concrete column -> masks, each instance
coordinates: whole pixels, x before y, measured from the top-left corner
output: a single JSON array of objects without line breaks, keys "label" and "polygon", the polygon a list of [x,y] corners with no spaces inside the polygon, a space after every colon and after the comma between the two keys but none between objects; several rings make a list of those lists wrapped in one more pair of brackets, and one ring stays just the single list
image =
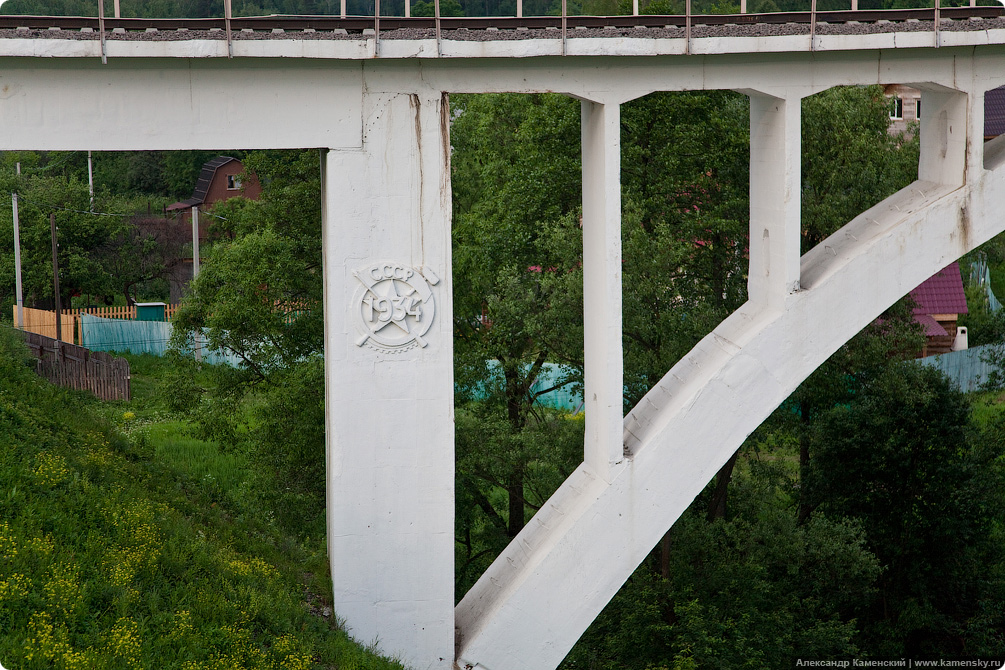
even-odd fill
[{"label": "concrete column", "polygon": [[798,290],[800,265],[801,111],[801,101],[797,96],[786,99],[750,92],[750,219],[748,300],[780,308],[788,295]]},{"label": "concrete column", "polygon": [[450,229],[449,147],[446,100],[437,94],[365,93],[362,148],[328,150],[324,183],[324,245],[328,543],[337,615],[345,620],[351,636],[363,643],[377,642],[378,649],[417,669],[450,669],[454,655],[453,590],[454,454]]},{"label": "concrete column", "polygon": [[620,105],[582,101],[583,238],[585,383],[585,432],[584,462],[602,479],[610,481],[611,466],[623,459],[622,263],[620,164]]},{"label": "concrete column", "polygon": [[[920,124],[920,147],[919,180],[957,186],[965,184],[967,141],[967,95],[961,92],[941,87],[923,86],[922,91],[922,104]],[[983,126],[974,140],[979,143],[983,142]]]}]

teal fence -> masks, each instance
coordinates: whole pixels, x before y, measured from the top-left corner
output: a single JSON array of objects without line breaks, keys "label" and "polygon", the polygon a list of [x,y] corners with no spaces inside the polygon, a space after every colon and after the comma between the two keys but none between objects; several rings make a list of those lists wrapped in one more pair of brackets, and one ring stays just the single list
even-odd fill
[{"label": "teal fence", "polygon": [[[109,319],[81,313],[81,346],[93,351],[110,351],[164,355],[172,334],[172,326],[170,322],[154,321],[139,321],[123,319]],[[240,358],[229,352],[203,350],[203,360],[213,364],[227,364],[235,367],[239,366]]]},{"label": "teal fence", "polygon": [[966,350],[950,352],[918,359],[918,363],[939,369],[951,379],[957,383],[962,391],[969,392],[980,390],[996,367],[982,360],[991,350],[1000,345],[983,345]]},{"label": "teal fence", "polygon": [[[577,413],[583,411],[584,400],[581,391],[571,382],[561,387],[543,394],[537,398],[538,402],[545,406]],[[551,364],[545,364],[531,388],[531,394],[554,387],[568,376],[567,369],[562,366]]]},{"label": "teal fence", "polygon": [[991,313],[996,312],[1003,307],[993,292],[991,286],[991,278],[989,268],[985,259],[981,259],[971,264],[971,281],[977,283],[985,289]]},{"label": "teal fence", "polygon": [[[536,402],[541,405],[574,413],[579,413],[583,411],[584,402],[580,386],[572,382],[567,383],[558,388],[552,388],[569,378],[573,369],[561,365],[546,363],[539,372],[536,380],[529,391],[532,395],[548,389],[553,389],[537,397]],[[497,377],[496,382],[502,382],[502,370],[497,360],[490,360],[487,364],[488,372]],[[474,392],[476,397],[483,399],[486,394],[483,386]]]}]

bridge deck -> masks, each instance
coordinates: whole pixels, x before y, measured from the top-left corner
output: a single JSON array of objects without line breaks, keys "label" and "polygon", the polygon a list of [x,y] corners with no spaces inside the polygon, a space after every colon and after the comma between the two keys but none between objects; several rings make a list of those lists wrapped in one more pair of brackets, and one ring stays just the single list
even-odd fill
[{"label": "bridge deck", "polygon": [[380,17],[379,32],[375,34],[373,17],[340,18],[259,17],[234,20],[230,34],[215,25],[223,19],[194,20],[192,29],[177,20],[108,20],[103,40],[100,32],[90,25],[97,19],[60,19],[41,17],[2,17],[0,24],[0,57],[124,58],[129,57],[221,58],[230,57],[343,59],[398,58],[506,58],[561,55],[570,56],[607,56],[696,55],[954,47],[970,47],[1005,44],[1005,18],[1000,7],[944,9],[936,32],[931,10],[906,10],[916,13],[890,20],[859,11],[860,20],[851,20],[852,12],[819,12],[815,23],[809,23],[809,13],[760,15],[751,23],[748,16],[693,16],[689,29],[682,24],[683,17],[567,17],[565,30],[560,29],[562,17],[465,19],[466,23],[444,19],[439,41],[428,20],[407,20],[396,17]]}]

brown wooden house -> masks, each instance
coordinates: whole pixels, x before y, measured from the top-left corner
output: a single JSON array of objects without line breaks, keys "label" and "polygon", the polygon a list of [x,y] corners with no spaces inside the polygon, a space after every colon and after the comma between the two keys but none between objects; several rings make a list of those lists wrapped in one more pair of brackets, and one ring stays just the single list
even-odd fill
[{"label": "brown wooden house", "polygon": [[[167,216],[173,218],[177,227],[185,231],[191,231],[192,209],[197,206],[201,210],[219,202],[238,196],[254,200],[261,196],[261,186],[255,174],[246,175],[243,163],[238,159],[227,156],[219,156],[205,163],[202,168],[191,197],[168,206],[165,210]],[[180,259],[172,271],[169,281],[171,288],[171,303],[177,303],[185,292],[185,288],[193,275],[193,266],[192,257]],[[199,238],[201,242],[206,240],[211,217],[207,216],[199,216]],[[191,232],[186,232],[187,237],[191,241]]]},{"label": "brown wooden house", "polygon": [[[207,208],[216,203],[240,196],[256,201],[261,195],[261,187],[256,175],[244,175],[245,170],[242,162],[236,158],[225,156],[219,156],[205,163],[202,168],[191,198],[169,205],[165,211],[169,216],[174,215],[182,222],[191,224],[192,207]],[[206,238],[208,218],[200,219],[199,231],[200,241]]]}]

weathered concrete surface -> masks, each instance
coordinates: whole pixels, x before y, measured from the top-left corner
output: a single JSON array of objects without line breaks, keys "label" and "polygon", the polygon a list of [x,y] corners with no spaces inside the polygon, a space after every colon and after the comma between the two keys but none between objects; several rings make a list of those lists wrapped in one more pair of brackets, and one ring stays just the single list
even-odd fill
[{"label": "weathered concrete surface", "polygon": [[328,437],[328,545],[335,595],[335,608],[357,640],[376,643],[381,652],[400,658],[415,668],[451,668],[454,654],[453,592],[454,498],[452,311],[451,307],[449,159],[446,130],[446,99],[437,92],[407,93],[370,91],[364,99],[363,147],[328,151],[325,180],[326,430]]}]

